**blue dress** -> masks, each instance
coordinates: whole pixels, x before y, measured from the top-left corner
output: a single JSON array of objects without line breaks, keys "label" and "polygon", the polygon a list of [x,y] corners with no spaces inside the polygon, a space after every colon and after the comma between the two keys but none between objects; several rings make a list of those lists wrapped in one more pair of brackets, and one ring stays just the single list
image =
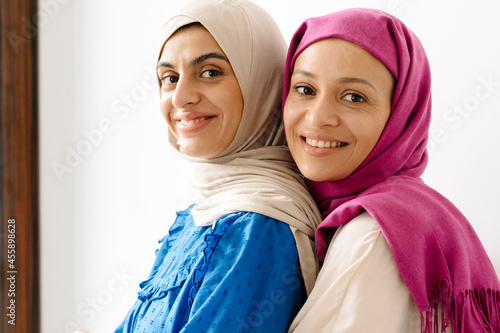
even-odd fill
[{"label": "blue dress", "polygon": [[188,333],[219,332],[223,333],[248,332],[286,332],[289,325],[305,301],[306,295],[298,260],[298,254],[293,236],[287,224],[257,213],[243,212],[229,214],[219,219],[213,227],[195,227],[190,211],[192,207],[177,213],[177,217],[168,234],[162,240],[149,278],[140,284],[141,289],[137,300],[115,333],[130,332],[177,332]]}]

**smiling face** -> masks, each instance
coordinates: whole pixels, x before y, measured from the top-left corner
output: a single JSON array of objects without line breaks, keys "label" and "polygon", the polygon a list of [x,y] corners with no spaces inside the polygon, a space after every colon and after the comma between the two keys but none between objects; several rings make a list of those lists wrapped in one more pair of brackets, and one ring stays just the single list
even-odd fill
[{"label": "smiling face", "polygon": [[243,107],[243,100],[239,85],[228,59],[218,44],[209,32],[203,26],[193,26],[180,30],[170,37],[164,46],[157,68],[157,74],[161,82],[160,97],[161,111],[166,120],[171,131],[177,139],[182,152],[188,156],[202,158],[210,158],[219,154],[228,147],[234,138],[240,123]]},{"label": "smiling face", "polygon": [[303,175],[314,181],[337,181],[348,177],[365,160],[376,144],[390,116],[392,96],[394,87],[394,78],[388,69],[367,51],[355,44],[342,39],[328,38],[310,45],[297,57],[292,74],[290,90],[284,108],[284,120],[288,143],[293,157]]}]

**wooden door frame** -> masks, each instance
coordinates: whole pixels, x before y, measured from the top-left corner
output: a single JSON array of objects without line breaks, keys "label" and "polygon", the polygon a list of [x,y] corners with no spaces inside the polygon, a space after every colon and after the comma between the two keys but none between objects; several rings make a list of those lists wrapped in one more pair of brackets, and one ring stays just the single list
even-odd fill
[{"label": "wooden door frame", "polygon": [[[39,178],[38,145],[38,27],[37,0],[0,0],[0,61],[1,65],[0,80],[0,145],[1,149],[0,160],[0,173],[2,178],[0,216],[0,244],[1,248],[0,271],[0,331],[5,333],[16,332],[40,333],[39,228]],[[15,303],[15,325],[12,325],[12,307]]]}]

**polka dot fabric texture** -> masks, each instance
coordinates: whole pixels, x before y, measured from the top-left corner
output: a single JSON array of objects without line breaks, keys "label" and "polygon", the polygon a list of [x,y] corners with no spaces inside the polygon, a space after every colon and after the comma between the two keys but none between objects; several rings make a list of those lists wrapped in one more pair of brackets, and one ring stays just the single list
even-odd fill
[{"label": "polka dot fabric texture", "polygon": [[195,227],[190,212],[191,208],[177,213],[177,218],[168,235],[161,240],[161,247],[157,250],[155,262],[149,278],[140,284],[141,289],[137,300],[116,332],[197,332],[286,332],[289,325],[305,300],[306,295],[298,261],[298,256],[293,236],[288,225],[279,221],[256,213],[244,212],[229,214],[219,219],[213,227]]}]

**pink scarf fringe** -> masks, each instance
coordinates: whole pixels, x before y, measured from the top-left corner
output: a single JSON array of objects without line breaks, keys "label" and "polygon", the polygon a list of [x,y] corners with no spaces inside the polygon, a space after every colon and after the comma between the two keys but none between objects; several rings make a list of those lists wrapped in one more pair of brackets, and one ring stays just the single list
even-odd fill
[{"label": "pink scarf fringe", "polygon": [[453,333],[479,333],[484,332],[495,333],[500,332],[500,292],[492,290],[468,290],[459,294],[458,297],[453,298],[451,289],[448,281],[443,281],[440,286],[429,292],[428,296],[429,300],[430,310],[421,313],[421,333],[443,333],[451,325]]}]

